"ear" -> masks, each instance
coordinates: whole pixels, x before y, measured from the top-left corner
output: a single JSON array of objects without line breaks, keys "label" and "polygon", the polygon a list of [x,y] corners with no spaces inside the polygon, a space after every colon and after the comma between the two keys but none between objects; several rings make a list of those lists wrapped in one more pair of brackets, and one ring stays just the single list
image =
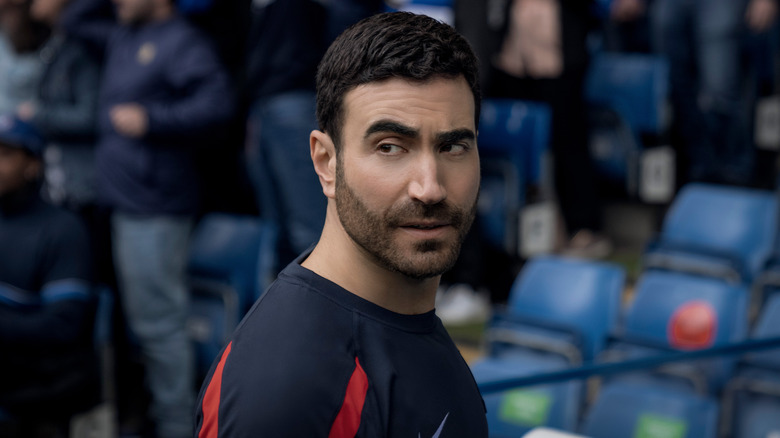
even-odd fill
[{"label": "ear", "polygon": [[313,130],[310,135],[310,152],[314,167],[323,189],[323,193],[329,198],[335,198],[336,165],[337,161],[335,147],[334,143],[328,134],[318,130]]}]

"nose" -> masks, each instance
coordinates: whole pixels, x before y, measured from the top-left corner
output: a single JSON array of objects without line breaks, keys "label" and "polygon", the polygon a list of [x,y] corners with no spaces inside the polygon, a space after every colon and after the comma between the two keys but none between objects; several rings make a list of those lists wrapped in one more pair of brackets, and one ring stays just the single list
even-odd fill
[{"label": "nose", "polygon": [[413,175],[409,184],[408,192],[411,199],[427,204],[436,204],[446,199],[447,195],[442,179],[442,175],[439,169],[439,164],[434,153],[421,153],[414,166]]}]

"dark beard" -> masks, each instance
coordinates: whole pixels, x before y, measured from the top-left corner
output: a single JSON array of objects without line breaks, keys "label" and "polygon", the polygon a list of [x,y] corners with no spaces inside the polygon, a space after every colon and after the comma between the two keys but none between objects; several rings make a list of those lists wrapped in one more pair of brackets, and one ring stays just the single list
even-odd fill
[{"label": "dark beard", "polygon": [[[400,206],[395,206],[382,215],[372,211],[367,207],[347,183],[340,160],[338,160],[336,183],[336,204],[339,218],[345,230],[352,240],[374,259],[376,264],[415,280],[423,280],[440,275],[452,268],[457,261],[462,243],[475,217],[477,204],[476,200],[469,210],[460,209],[446,202],[428,205],[411,200]],[[397,227],[411,219],[435,219],[448,223],[457,230],[457,237],[454,242],[439,240],[426,240],[416,243],[413,249],[414,253],[411,257],[395,246],[391,236]]]}]

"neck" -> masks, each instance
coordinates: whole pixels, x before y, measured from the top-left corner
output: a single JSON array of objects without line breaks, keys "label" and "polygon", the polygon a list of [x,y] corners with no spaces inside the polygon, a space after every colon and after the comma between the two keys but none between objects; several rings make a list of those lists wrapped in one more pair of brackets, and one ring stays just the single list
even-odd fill
[{"label": "neck", "polygon": [[351,240],[337,220],[328,215],[320,241],[302,265],[321,276],[337,284],[348,291],[388,310],[401,314],[412,315],[425,313],[434,309],[436,292],[440,280],[439,276],[421,280],[411,278],[380,265],[360,247]]}]

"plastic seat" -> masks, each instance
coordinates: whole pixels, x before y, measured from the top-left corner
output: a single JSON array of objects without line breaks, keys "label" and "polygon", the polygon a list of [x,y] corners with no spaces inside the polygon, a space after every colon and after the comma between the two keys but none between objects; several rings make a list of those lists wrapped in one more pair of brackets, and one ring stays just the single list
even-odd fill
[{"label": "plastic seat", "polygon": [[[505,438],[518,437],[539,426],[554,427],[558,429],[572,431],[576,428],[583,388],[579,381],[566,382],[518,388],[503,392],[483,394],[483,398],[486,404],[490,438]],[[563,357],[541,353],[527,352],[525,354],[505,355],[500,358],[489,358],[472,364],[472,372],[476,380],[481,383],[547,372],[568,367],[569,363]]]},{"label": "plastic seat", "polygon": [[630,381],[615,381],[602,388],[587,415],[581,432],[588,437],[597,438],[654,437],[694,438],[711,438],[717,437],[719,408],[717,401],[714,397],[699,395],[666,387]]},{"label": "plastic seat", "polygon": [[778,223],[777,202],[773,193],[769,191],[696,183],[685,186],[676,197],[665,217],[660,235],[648,247],[643,256],[643,263],[646,269],[661,269],[683,271],[723,278],[729,281],[750,285],[756,276],[761,272],[772,252]]},{"label": "plastic seat", "polygon": [[518,226],[519,214],[524,202],[524,193],[522,189],[521,176],[517,174],[517,168],[507,163],[498,161],[482,161],[480,193],[478,204],[479,225],[481,234],[492,247],[503,250],[508,254],[513,254],[517,252],[518,238]]},{"label": "plastic seat", "polygon": [[529,186],[538,186],[540,193],[551,193],[552,189],[546,163],[549,148],[550,110],[545,104],[509,99],[485,99],[482,104],[478,141],[483,169],[479,211],[483,234],[493,246],[513,255],[519,252],[519,222],[521,210],[526,205],[526,192]]},{"label": "plastic seat", "polygon": [[[667,101],[669,92],[668,77],[668,62],[662,57],[655,55],[600,52],[593,57],[586,77],[585,98],[589,106],[591,132],[590,137],[590,148],[596,167],[607,180],[624,181],[629,194],[636,194],[639,186],[641,154],[646,146],[643,142],[644,137],[661,137],[668,129]],[[600,8],[608,6],[598,2]]]},{"label": "plastic seat", "polygon": [[[693,350],[714,347],[745,340],[748,332],[747,317],[748,290],[743,286],[730,284],[723,280],[677,272],[651,271],[642,274],[637,283],[634,298],[626,312],[613,341],[601,357],[606,360],[620,360],[658,355],[677,350]],[[732,374],[736,359],[726,357],[666,365],[663,369],[634,373],[656,377],[659,382],[700,394],[717,394]]]},{"label": "plastic seat", "polygon": [[241,311],[249,308],[275,277],[273,270],[276,262],[276,250],[277,232],[275,227],[254,216],[228,214],[224,213],[210,213],[203,217],[196,226],[191,240],[188,271],[192,279],[223,283],[231,287],[237,293],[238,306]]},{"label": "plastic seat", "polygon": [[545,158],[549,151],[551,113],[549,107],[542,103],[511,99],[484,99],[481,110],[478,142],[481,156],[489,159],[496,158],[507,160],[518,168],[517,174],[524,176],[523,183],[531,185],[544,185],[550,177],[547,173]]},{"label": "plastic seat", "polygon": [[[608,333],[617,320],[625,279],[625,272],[619,267],[606,263],[548,256],[532,259],[526,264],[512,288],[507,309],[494,317],[485,337],[491,345],[489,356],[473,364],[472,370],[478,383],[526,376],[580,365],[592,359],[602,348]],[[517,436],[539,426],[548,426],[573,432],[577,424],[584,394],[583,382],[571,381],[516,389],[483,395],[488,408],[488,419],[491,436]]]},{"label": "plastic seat", "polygon": [[[741,360],[737,374],[729,383],[723,397],[724,433],[737,438],[764,438],[780,434],[780,345],[777,349],[748,353]],[[780,338],[780,294],[774,294],[768,300],[758,320],[751,333],[751,338],[757,339],[766,338]]]},{"label": "plastic seat", "polygon": [[506,338],[511,342],[511,335],[502,336],[513,330],[522,335],[525,330],[529,340],[541,336],[547,349],[558,348],[561,352],[570,351],[566,355],[575,366],[593,360],[603,348],[609,333],[617,322],[623,290],[625,286],[625,272],[621,267],[608,263],[553,256],[545,256],[532,259],[525,266],[512,287],[505,313],[497,315],[495,323],[488,332],[488,338]]},{"label": "plastic seat", "polygon": [[191,294],[190,313],[187,323],[190,336],[195,345],[196,369],[200,376],[204,375],[248,308],[264,291],[275,276],[274,268],[276,257],[276,228],[253,216],[234,215],[221,213],[212,213],[203,217],[196,227],[191,242],[188,268]]}]

